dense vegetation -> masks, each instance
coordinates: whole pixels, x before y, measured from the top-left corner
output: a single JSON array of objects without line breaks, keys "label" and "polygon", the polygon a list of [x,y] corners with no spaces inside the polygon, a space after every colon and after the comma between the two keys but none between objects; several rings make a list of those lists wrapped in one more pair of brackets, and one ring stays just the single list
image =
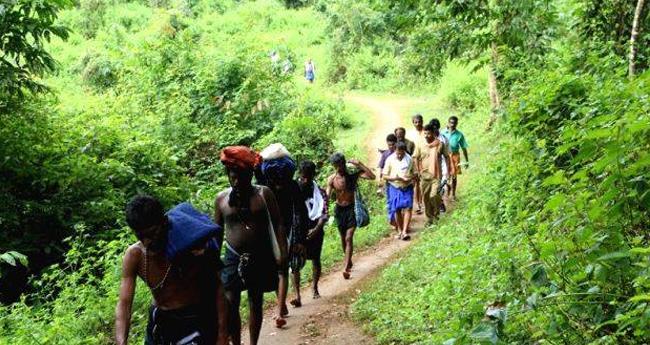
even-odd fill
[{"label": "dense vegetation", "polygon": [[[311,158],[321,163],[334,148],[334,130],[350,125],[343,104],[314,86],[306,90],[298,67],[284,74],[281,67],[270,63],[269,54],[273,49],[295,66],[321,50],[322,25],[314,25],[311,9],[288,10],[280,3],[270,1],[242,4],[231,1],[165,1],[159,2],[82,0],[73,5],[65,1],[48,2],[21,0],[0,4],[2,49],[7,54],[2,63],[0,154],[2,158],[0,188],[3,208],[0,212],[0,295],[3,303],[14,302],[22,294],[20,302],[0,308],[0,343],[22,344],[35,343],[85,344],[110,342],[121,255],[127,244],[135,240],[123,222],[124,202],[137,193],[146,192],[157,196],[168,206],[188,199],[207,212],[212,212],[213,199],[226,182],[217,154],[225,145],[242,144],[259,147],[280,140],[300,159]],[[144,290],[139,288],[134,322],[139,333],[149,298]],[[366,246],[385,229],[379,227],[367,233]],[[306,45],[303,35],[312,37]]]},{"label": "dense vegetation", "polygon": [[[382,343],[461,343],[640,344],[650,342],[650,299],[650,253],[648,231],[650,215],[650,157],[647,152],[650,147],[650,74],[647,70],[650,15],[647,8],[635,17],[636,1],[518,1],[480,2],[442,1],[422,18],[438,28],[464,21],[483,29],[486,40],[458,42],[465,51],[482,48],[488,63],[488,76],[497,85],[468,82],[448,86],[449,74],[441,79],[441,92],[452,95],[464,83],[468,89],[479,87],[486,96],[497,90],[499,99],[490,98],[491,106],[475,107],[475,98],[460,98],[455,105],[461,109],[461,126],[469,136],[475,161],[469,178],[464,181],[460,203],[451,217],[429,231],[403,259],[395,263],[354,307],[358,318],[369,321],[368,327]],[[533,46],[506,33],[520,24],[533,31],[517,30]],[[488,117],[498,123],[491,133],[482,134]],[[392,18],[410,13],[399,5],[391,13]],[[631,40],[634,17],[641,32]],[[486,15],[483,25],[478,17],[468,20],[469,13]],[[444,50],[434,38],[430,41],[434,50]],[[395,282],[400,282],[400,293],[394,293]],[[630,57],[632,44],[639,49]],[[417,3],[405,6],[417,10]],[[535,26],[541,18],[546,25]]]},{"label": "dense vegetation", "polygon": [[[287,1],[174,0],[138,1],[116,0],[43,1],[17,0],[0,2],[0,122],[0,248],[0,301],[10,303],[0,308],[0,344],[98,344],[110,342],[121,252],[134,238],[124,226],[122,208],[128,198],[138,192],[154,193],[168,206],[188,199],[209,213],[215,193],[226,184],[217,156],[223,145],[244,144],[260,147],[281,140],[300,158],[324,159],[335,147],[336,131],[355,125],[348,108],[330,96],[334,88],[423,92],[436,90],[438,96],[424,116],[442,118],[455,111],[471,144],[472,166],[461,188],[461,199],[454,213],[430,230],[361,297],[353,310],[382,343],[642,344],[650,342],[650,253],[648,237],[650,156],[650,5],[641,1],[602,0],[394,1],[379,0]],[[138,288],[134,318],[136,337],[140,336],[149,299],[145,290]],[[312,56],[317,64],[317,83],[308,87],[301,79],[301,63]],[[386,230],[377,222],[358,239],[367,246],[377,240]],[[296,68],[288,74],[268,59],[273,49]],[[324,255],[325,265],[332,265],[338,249],[334,236],[329,236]],[[373,209],[381,211],[381,202],[373,199]]]}]

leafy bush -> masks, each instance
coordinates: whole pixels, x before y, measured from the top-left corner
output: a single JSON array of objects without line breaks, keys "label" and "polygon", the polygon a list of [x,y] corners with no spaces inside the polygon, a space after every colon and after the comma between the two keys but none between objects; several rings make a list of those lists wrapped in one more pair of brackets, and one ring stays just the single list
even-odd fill
[{"label": "leafy bush", "polygon": [[118,64],[99,54],[90,53],[83,57],[80,63],[81,74],[83,82],[89,86],[99,89],[103,89],[112,87],[117,83],[119,76],[119,68]]}]

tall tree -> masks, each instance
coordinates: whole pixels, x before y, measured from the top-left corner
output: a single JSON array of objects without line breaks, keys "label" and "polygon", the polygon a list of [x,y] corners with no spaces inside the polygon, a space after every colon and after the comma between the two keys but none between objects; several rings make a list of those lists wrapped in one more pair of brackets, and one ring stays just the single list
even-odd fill
[{"label": "tall tree", "polygon": [[628,74],[630,78],[634,77],[636,68],[636,62],[637,48],[636,44],[637,38],[639,34],[640,28],[640,24],[639,26],[641,16],[644,6],[644,0],[638,0],[636,5],[632,27],[631,33],[630,44],[629,63]]}]

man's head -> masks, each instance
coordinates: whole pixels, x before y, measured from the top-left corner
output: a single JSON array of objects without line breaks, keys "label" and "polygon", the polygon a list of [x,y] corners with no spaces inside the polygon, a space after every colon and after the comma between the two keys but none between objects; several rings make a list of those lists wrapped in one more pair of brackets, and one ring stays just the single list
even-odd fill
[{"label": "man's head", "polygon": [[226,167],[226,171],[228,176],[229,183],[233,190],[238,191],[252,188],[252,180],[254,173],[253,169],[242,168],[238,167]]},{"label": "man's head", "polygon": [[127,205],[125,210],[127,223],[134,232],[137,237],[147,249],[157,252],[164,250],[167,242],[168,220],[162,205],[156,198],[146,195],[138,195],[132,199]]},{"label": "man's head", "polygon": [[347,173],[345,156],[341,153],[334,153],[329,159],[329,161],[337,172],[341,174]]},{"label": "man's head", "polygon": [[405,128],[401,127],[399,127],[394,130],[395,137],[396,136],[398,140],[399,141],[403,141],[405,138],[406,131]]},{"label": "man's head", "polygon": [[220,160],[225,167],[232,190],[229,197],[229,205],[232,206],[246,209],[248,206],[248,197],[252,192],[252,178],[254,174],[254,170],[261,162],[261,157],[258,153],[246,146],[231,146],[225,148],[221,151]]},{"label": "man's head", "polygon": [[314,162],[310,161],[303,161],[299,163],[298,173],[299,171],[298,178],[298,182],[301,187],[304,185],[312,185],[314,179],[316,175],[316,166]]},{"label": "man's head", "polygon": [[294,162],[290,157],[284,157],[267,160],[262,163],[262,170],[269,186],[276,191],[280,191],[287,187],[292,180],[296,169],[296,166]]},{"label": "man's head", "polygon": [[403,141],[399,141],[396,145],[396,149],[395,151],[396,157],[400,160],[402,160],[406,154],[406,145]]},{"label": "man's head", "polygon": [[417,114],[412,117],[412,123],[414,126],[418,131],[422,130],[423,122],[423,117],[421,114]]},{"label": "man's head", "polygon": [[395,150],[395,146],[397,142],[398,141],[396,136],[393,134],[389,134],[386,138],[387,147],[390,152],[392,152]]},{"label": "man's head", "polygon": [[458,124],[458,118],[455,116],[451,116],[448,121],[448,126],[450,130],[455,130]]},{"label": "man's head", "polygon": [[433,118],[435,119],[430,120],[429,124],[433,126],[439,130],[441,128],[441,124],[439,120],[437,118]]},{"label": "man's head", "polygon": [[432,124],[430,123],[424,127],[424,136],[427,143],[431,143],[438,137],[439,133],[439,129]]}]

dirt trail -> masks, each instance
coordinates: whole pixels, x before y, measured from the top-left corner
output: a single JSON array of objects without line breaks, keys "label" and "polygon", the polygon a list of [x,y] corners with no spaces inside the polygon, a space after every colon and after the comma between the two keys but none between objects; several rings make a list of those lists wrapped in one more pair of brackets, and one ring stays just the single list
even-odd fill
[{"label": "dirt trail", "polygon": [[[354,254],[354,266],[351,280],[343,280],[340,271],[336,270],[322,277],[319,286],[321,298],[315,300],[311,298],[310,285],[301,290],[303,305],[300,309],[289,306],[290,313],[287,319],[287,324],[282,330],[274,327],[273,315],[274,310],[269,310],[265,315],[259,343],[261,345],[345,344],[375,344],[372,338],[365,334],[347,318],[350,303],[354,301],[363,285],[371,281],[374,275],[404,249],[413,243],[395,240],[391,237],[382,239],[375,247]],[[370,159],[367,163],[372,167],[376,166],[379,159],[377,149],[385,147],[385,136],[402,123],[402,113],[408,105],[413,104],[418,100],[394,98],[388,100],[367,96],[355,96],[346,97],[347,101],[363,107],[371,111],[373,128],[364,145]],[[423,218],[415,217],[412,228],[416,232],[422,229]],[[248,344],[248,334],[247,327],[242,328],[244,344]],[[291,293],[288,300],[292,298]]]}]

